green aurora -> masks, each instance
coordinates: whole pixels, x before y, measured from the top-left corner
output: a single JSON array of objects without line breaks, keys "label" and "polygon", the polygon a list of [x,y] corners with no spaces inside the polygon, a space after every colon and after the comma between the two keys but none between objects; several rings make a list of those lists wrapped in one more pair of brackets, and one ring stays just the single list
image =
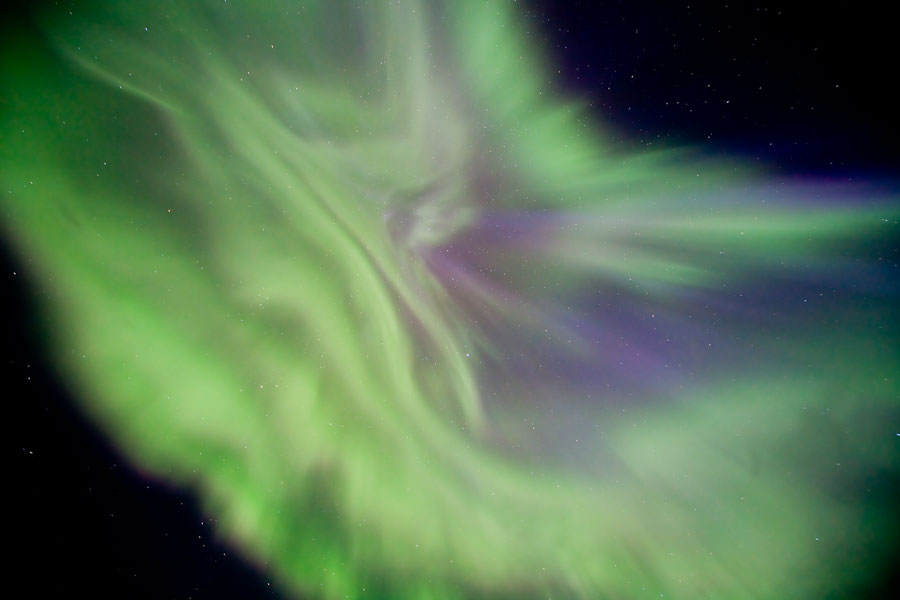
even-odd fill
[{"label": "green aurora", "polygon": [[322,598],[821,598],[874,577],[896,531],[892,504],[871,483],[898,473],[897,293],[881,255],[898,226],[898,197],[873,183],[842,186],[776,180],[763,171],[690,148],[628,155],[606,143],[611,133],[585,107],[562,97],[513,2],[166,1],[152,2],[75,2],[36,13],[44,37],[7,38],[0,56],[0,185],[4,233],[28,269],[54,358],[88,414],[137,469],[194,492],[222,536],[291,596]]}]

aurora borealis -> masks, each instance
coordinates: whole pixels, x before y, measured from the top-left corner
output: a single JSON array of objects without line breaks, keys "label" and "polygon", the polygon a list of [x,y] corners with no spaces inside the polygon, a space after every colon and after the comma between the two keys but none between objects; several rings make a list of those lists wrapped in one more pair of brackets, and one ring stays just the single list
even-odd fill
[{"label": "aurora borealis", "polygon": [[778,178],[758,164],[696,147],[628,152],[609,144],[612,128],[553,84],[550,59],[526,37],[527,22],[509,2],[264,2],[87,2],[39,9],[43,40],[11,40],[3,53],[0,174],[3,234],[26,263],[48,332],[47,347],[86,414],[139,471],[193,494],[229,545],[270,577],[287,598],[819,598],[865,579],[894,543],[896,507],[870,489],[898,472],[897,298],[895,240],[900,207],[894,182]]}]

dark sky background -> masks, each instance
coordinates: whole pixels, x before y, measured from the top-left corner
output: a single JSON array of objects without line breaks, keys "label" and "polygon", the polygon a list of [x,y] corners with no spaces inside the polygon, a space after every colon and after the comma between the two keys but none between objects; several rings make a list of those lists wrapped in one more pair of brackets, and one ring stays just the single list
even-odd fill
[{"label": "dark sky background", "polygon": [[542,24],[546,44],[554,53],[568,89],[591,100],[597,113],[626,131],[632,144],[669,147],[685,144],[707,144],[762,161],[783,172],[828,175],[895,172],[898,163],[897,136],[900,132],[896,92],[888,90],[894,84],[897,55],[887,14],[871,7],[858,10],[820,6],[814,12],[796,2],[656,2],[640,1],[524,2],[534,20]]},{"label": "dark sky background", "polygon": [[[898,149],[897,95],[887,90],[896,78],[896,58],[888,16],[875,6],[845,5],[839,10],[820,6],[813,12],[791,3],[592,1],[519,1],[534,21],[533,32],[553,54],[565,89],[589,102],[599,118],[615,126],[622,149],[707,144],[710,152],[726,152],[768,164],[776,173],[832,178],[897,177]],[[42,348],[31,301],[41,290],[26,289],[23,265],[3,246],[0,250],[7,320],[2,361],[7,406],[5,454],[12,472],[5,486],[11,530],[8,542],[10,581],[18,580],[33,597],[150,598],[208,599],[275,597],[274,587],[215,540],[208,522],[187,495],[145,478],[129,468],[77,410]],[[886,577],[864,589],[843,591],[834,597],[882,597],[890,584]],[[6,13],[6,27],[28,27],[20,12]]]}]

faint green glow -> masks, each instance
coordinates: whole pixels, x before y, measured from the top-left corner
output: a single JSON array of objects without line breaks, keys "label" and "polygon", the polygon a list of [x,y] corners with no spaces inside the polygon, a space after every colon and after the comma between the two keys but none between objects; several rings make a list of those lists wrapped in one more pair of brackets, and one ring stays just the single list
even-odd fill
[{"label": "faint green glow", "polygon": [[[3,47],[0,171],[4,228],[27,266],[53,332],[49,343],[86,409],[138,467],[195,492],[224,535],[291,594],[328,598],[607,597],[813,598],[865,578],[871,565],[852,563],[853,554],[883,551],[877,530],[892,508],[863,494],[867,473],[896,473],[896,324],[876,270],[860,283],[842,284],[877,261],[869,242],[886,239],[897,225],[896,201],[799,205],[789,201],[809,188],[761,184],[763,173],[684,149],[627,156],[612,150],[592,116],[549,86],[541,56],[508,2],[161,2],[78,5],[37,15],[49,41],[10,38]],[[599,291],[615,295],[614,305],[647,306],[647,319],[668,316],[672,337],[691,357],[717,343],[700,371],[668,361],[633,371],[634,389],[583,388],[598,351],[587,333],[556,323],[547,307],[581,306],[580,323],[612,324],[607,305],[583,299]],[[809,309],[788,293],[779,312],[732,319],[727,313],[692,312],[717,293],[732,302],[759,289],[775,295],[784,283],[819,281]],[[485,224],[504,217],[551,222],[518,253],[488,242]],[[587,371],[581,375],[535,360],[526,372],[503,368],[523,340]],[[441,271],[437,258],[469,248],[482,271]],[[641,386],[677,372],[680,376],[647,392]]]}]

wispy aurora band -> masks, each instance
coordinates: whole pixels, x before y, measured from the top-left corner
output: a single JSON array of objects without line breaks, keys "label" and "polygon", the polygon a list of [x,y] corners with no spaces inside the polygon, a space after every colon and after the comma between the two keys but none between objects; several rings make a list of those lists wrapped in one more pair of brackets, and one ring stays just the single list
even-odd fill
[{"label": "wispy aurora band", "polygon": [[4,230],[27,261],[54,334],[55,355],[90,413],[129,458],[148,473],[194,490],[227,539],[275,576],[286,593],[323,598],[598,597],[810,598],[866,578],[869,566],[851,557],[880,555],[892,507],[865,491],[874,474],[897,473],[896,290],[876,249],[896,232],[897,197],[863,185],[841,187],[767,180],[764,173],[688,150],[625,155],[608,148],[607,135],[581,108],[556,96],[510,2],[278,2],[80,2],[39,15],[53,51],[32,40],[9,40],[3,54],[2,181]]}]

